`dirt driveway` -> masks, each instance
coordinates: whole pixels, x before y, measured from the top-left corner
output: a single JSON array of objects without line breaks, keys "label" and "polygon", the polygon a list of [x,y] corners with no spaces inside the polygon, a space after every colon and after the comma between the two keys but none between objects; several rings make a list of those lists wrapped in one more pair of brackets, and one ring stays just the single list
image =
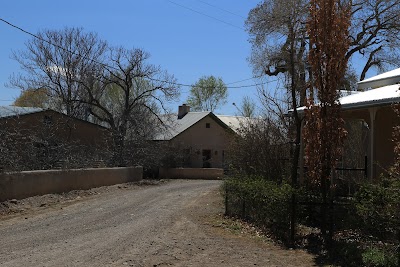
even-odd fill
[{"label": "dirt driveway", "polygon": [[[104,188],[86,196],[77,195],[67,201],[49,201],[48,197],[35,199],[48,201],[35,208],[30,208],[11,216],[3,216],[0,222],[0,266],[181,266],[314,266],[313,256],[301,251],[285,250],[273,244],[234,234],[222,228],[215,223],[217,217],[223,210],[219,188],[221,181],[189,181],[177,180],[150,186],[123,185]],[[6,205],[17,205],[24,207],[24,201],[12,201]]]}]

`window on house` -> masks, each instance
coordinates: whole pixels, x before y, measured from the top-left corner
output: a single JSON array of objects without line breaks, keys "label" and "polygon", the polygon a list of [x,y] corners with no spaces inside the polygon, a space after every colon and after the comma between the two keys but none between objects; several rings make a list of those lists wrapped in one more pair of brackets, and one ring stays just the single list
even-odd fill
[{"label": "window on house", "polygon": [[206,123],[206,128],[210,128],[210,123]]},{"label": "window on house", "polygon": [[43,119],[43,123],[46,125],[51,125],[53,121],[52,117],[47,115],[45,115]]}]

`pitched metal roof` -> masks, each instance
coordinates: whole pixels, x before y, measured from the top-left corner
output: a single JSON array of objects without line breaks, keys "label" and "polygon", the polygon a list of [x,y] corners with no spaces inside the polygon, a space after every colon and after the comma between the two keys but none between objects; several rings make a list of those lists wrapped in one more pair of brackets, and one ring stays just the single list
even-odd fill
[{"label": "pitched metal roof", "polygon": [[[344,110],[356,109],[391,105],[395,103],[400,103],[400,85],[396,84],[369,90],[364,92],[359,92],[345,96],[338,99],[341,104],[341,109]],[[301,114],[307,107],[304,106],[297,109]],[[288,111],[289,114],[293,113],[293,109]]]},{"label": "pitched metal roof", "polygon": [[390,85],[370,90],[356,94],[351,95],[340,98],[339,100],[344,110],[349,109],[364,108],[376,106],[389,105],[400,102],[400,96],[399,85],[395,84],[394,85]]},{"label": "pitched metal roof", "polygon": [[222,115],[216,115],[220,120],[228,126],[234,131],[237,132],[240,127],[249,120],[249,117],[238,116]]},{"label": "pitched metal roof", "polygon": [[0,118],[10,117],[14,116],[18,116],[22,115],[35,113],[40,112],[45,110],[41,108],[26,107],[8,106],[0,106]]},{"label": "pitched metal roof", "polygon": [[209,112],[189,112],[182,118],[180,120],[176,114],[167,114],[159,116],[163,123],[165,128],[163,131],[155,136],[154,140],[170,140],[172,139],[193,125],[211,113]]},{"label": "pitched metal roof", "polygon": [[162,120],[166,130],[160,133],[156,134],[154,140],[160,141],[163,140],[170,140],[174,138],[207,116],[211,115],[210,116],[217,120],[218,123],[222,124],[223,127],[229,128],[235,131],[239,128],[240,124],[238,119],[242,117],[234,116],[216,115],[211,112],[188,112],[183,118],[179,119],[176,114],[169,114],[160,116],[161,121]]}]

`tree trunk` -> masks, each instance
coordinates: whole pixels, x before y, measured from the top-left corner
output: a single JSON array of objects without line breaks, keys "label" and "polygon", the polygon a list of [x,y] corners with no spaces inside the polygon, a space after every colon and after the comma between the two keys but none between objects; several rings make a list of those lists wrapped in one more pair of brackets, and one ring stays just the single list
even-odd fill
[{"label": "tree trunk", "polygon": [[290,48],[290,61],[291,83],[291,91],[292,105],[293,113],[295,121],[295,129],[294,152],[292,156],[291,181],[292,188],[294,189],[291,199],[291,211],[290,234],[290,241],[292,246],[294,246],[296,229],[296,216],[297,210],[296,195],[295,190],[297,187],[297,178],[298,162],[300,153],[301,123],[297,109],[297,100],[296,95],[297,89],[295,58],[295,45],[294,47],[295,36],[294,32],[292,28],[290,28],[291,47]]}]

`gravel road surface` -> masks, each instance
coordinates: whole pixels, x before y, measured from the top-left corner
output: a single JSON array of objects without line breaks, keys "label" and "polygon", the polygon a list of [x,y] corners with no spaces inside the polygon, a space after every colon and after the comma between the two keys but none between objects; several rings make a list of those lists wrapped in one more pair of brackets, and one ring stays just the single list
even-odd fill
[{"label": "gravel road surface", "polygon": [[0,224],[0,266],[165,266],[314,266],[313,257],[303,251],[287,250],[271,244],[235,235],[212,224],[213,218],[222,212],[222,202],[219,190],[221,181],[192,181],[177,180],[157,185],[147,186],[115,186],[100,193],[71,202],[47,205],[37,209],[1,219]]}]

